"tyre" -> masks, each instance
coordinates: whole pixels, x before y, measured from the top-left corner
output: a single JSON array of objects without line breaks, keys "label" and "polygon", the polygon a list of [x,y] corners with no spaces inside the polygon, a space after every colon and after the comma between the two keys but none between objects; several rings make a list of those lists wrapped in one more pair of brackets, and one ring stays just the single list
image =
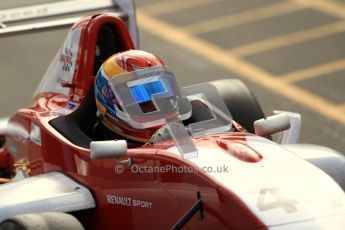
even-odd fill
[{"label": "tyre", "polygon": [[17,215],[7,219],[0,223],[0,230],[62,230],[60,229],[69,230],[80,230],[84,229],[80,222],[76,218],[71,215],[64,213],[33,213],[31,214],[23,214]]},{"label": "tyre", "polygon": [[253,122],[257,120],[265,117],[263,112],[258,102],[255,97],[252,93],[246,86],[243,82],[237,79],[223,79],[215,81],[210,82],[218,89],[220,95],[223,99],[233,118],[237,122],[249,132],[254,133],[254,129]]}]

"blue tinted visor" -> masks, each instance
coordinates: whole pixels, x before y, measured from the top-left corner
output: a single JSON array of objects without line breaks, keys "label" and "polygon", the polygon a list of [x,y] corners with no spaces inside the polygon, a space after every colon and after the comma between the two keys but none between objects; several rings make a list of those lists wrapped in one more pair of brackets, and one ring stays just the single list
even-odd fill
[{"label": "blue tinted visor", "polygon": [[149,101],[153,100],[152,99],[152,95],[157,94],[163,93],[167,91],[163,84],[160,80],[156,80],[156,81],[149,82],[136,85],[129,87],[130,92],[134,99],[135,99],[136,103],[141,103]]}]

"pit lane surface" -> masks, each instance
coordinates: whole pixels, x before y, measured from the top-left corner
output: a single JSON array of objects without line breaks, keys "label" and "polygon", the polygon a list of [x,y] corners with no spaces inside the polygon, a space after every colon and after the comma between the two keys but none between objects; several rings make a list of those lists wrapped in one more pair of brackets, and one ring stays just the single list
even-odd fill
[{"label": "pit lane surface", "polygon": [[[345,1],[326,0],[185,0],[137,0],[138,18],[141,44],[141,48],[154,53],[164,59],[175,74],[181,85],[186,85],[223,78],[239,78],[247,84],[257,97],[267,115],[271,114],[273,109],[294,111],[302,114],[303,124],[301,138],[301,142],[319,144],[334,148],[345,153],[345,70]],[[19,107],[27,104],[40,79],[65,37],[66,29],[57,31],[0,39],[0,64],[1,68],[0,101],[0,117],[9,115]],[[0,9],[12,7],[19,2],[12,1],[10,5],[0,2]]]}]

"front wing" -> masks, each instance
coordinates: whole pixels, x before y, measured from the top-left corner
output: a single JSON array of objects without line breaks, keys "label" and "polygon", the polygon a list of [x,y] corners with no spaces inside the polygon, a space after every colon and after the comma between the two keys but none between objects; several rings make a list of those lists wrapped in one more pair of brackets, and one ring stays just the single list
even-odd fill
[{"label": "front wing", "polygon": [[9,217],[20,214],[28,213],[51,212],[69,212],[83,210],[93,208],[95,207],[95,201],[91,193],[87,188],[71,179],[62,173],[58,172],[53,172],[27,178],[22,180],[5,184],[0,186],[0,222]]}]

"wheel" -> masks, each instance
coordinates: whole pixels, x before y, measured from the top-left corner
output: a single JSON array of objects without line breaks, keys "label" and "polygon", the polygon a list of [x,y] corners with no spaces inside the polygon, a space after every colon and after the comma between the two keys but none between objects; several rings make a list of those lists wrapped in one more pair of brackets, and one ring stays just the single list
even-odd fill
[{"label": "wheel", "polygon": [[76,218],[71,215],[64,213],[33,213],[31,214],[23,214],[17,215],[7,219],[0,223],[0,230],[58,230],[62,229],[67,230],[80,230],[84,229],[80,222]]},{"label": "wheel", "polygon": [[224,101],[232,116],[234,120],[242,126],[249,132],[254,133],[254,129],[253,122],[257,120],[265,117],[261,107],[255,97],[252,93],[246,86],[243,82],[237,79],[221,79],[223,80],[212,81],[211,84],[215,85]]}]

